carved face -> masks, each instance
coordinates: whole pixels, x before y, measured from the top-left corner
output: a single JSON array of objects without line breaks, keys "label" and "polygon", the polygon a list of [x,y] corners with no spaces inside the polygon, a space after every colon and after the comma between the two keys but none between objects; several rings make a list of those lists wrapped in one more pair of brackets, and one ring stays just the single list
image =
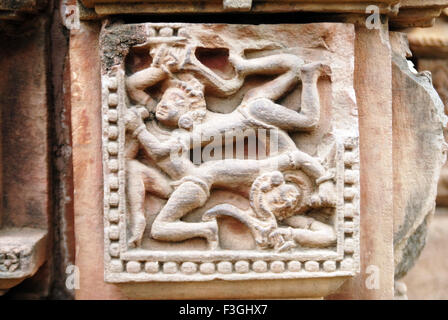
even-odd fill
[{"label": "carved face", "polygon": [[298,189],[294,186],[290,184],[282,184],[275,188],[270,192],[266,196],[266,200],[270,207],[273,213],[277,218],[281,220],[294,214],[294,209],[299,199],[300,193]]},{"label": "carved face", "polygon": [[166,90],[161,100],[158,104],[156,108],[156,119],[165,125],[173,127],[177,126],[179,119],[182,115],[189,111],[189,102],[183,91],[179,89],[175,88],[171,88]]}]

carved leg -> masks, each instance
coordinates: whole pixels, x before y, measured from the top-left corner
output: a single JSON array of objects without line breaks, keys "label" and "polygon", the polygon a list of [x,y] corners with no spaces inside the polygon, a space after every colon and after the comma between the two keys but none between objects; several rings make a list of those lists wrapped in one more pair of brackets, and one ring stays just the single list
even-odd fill
[{"label": "carved leg", "polygon": [[300,169],[303,171],[309,176],[317,180],[325,175],[326,173],[325,169],[317,159],[311,156],[304,152],[297,150],[298,151],[290,152],[290,156],[295,168]]},{"label": "carved leg", "polygon": [[301,69],[302,88],[301,105],[301,109],[300,113],[305,116],[314,119],[317,125],[320,119],[320,101],[318,89],[317,84],[319,77],[323,74],[330,74],[329,67],[320,63],[312,63],[310,64],[304,65]]},{"label": "carved leg", "polygon": [[263,74],[272,75],[279,74],[280,76],[265,84],[249,91],[244,97],[243,102],[260,98],[265,98],[275,101],[295,86],[299,82],[300,68],[304,62],[297,56],[289,54],[279,54],[260,58],[250,59],[244,59],[238,56],[231,56],[230,59],[238,73],[244,76],[255,74]]},{"label": "carved leg", "polygon": [[303,82],[315,83],[320,76],[327,75],[327,76],[331,75],[331,68],[327,65],[321,62],[315,62],[307,64],[301,66],[300,69],[300,76]]},{"label": "carved leg", "polygon": [[166,241],[181,241],[197,237],[207,238],[210,246],[213,250],[217,247],[218,243],[217,233],[218,229],[216,220],[207,222],[195,223],[183,222],[180,219],[193,210],[204,205],[208,198],[207,194],[202,187],[193,182],[188,181],[181,184],[172,194],[168,201],[154,221],[151,230],[151,234],[154,239]]},{"label": "carved leg", "polygon": [[136,160],[129,160],[127,163],[127,175],[128,179],[127,186],[130,211],[130,220],[131,237],[128,242],[129,246],[134,247],[139,247],[146,227],[146,219],[144,211],[144,205],[146,193],[147,191],[162,198],[167,198],[172,191],[168,179],[160,173],[157,169],[145,166]]},{"label": "carved leg", "polygon": [[252,74],[263,74],[268,75],[285,74],[254,90],[249,91],[244,100],[245,102],[248,98],[257,97],[263,97],[274,100],[280,97],[292,87],[298,80],[300,72],[299,68],[304,63],[302,59],[292,54],[279,54],[266,57],[251,59],[246,59],[234,54],[230,55],[229,60],[233,65],[236,71],[238,76],[232,79],[228,80],[223,79],[215,73],[200,63],[194,56],[192,51],[187,63],[181,69],[190,71],[216,93],[225,96],[233,94],[242,87],[245,77]]},{"label": "carved leg", "polygon": [[126,85],[127,91],[132,100],[141,105],[147,106],[151,110],[155,107],[155,102],[153,98],[143,90],[150,87],[167,78],[167,74],[161,69],[152,67],[150,67],[137,72],[130,76],[126,80]]},{"label": "carved leg", "polygon": [[332,172],[326,171],[319,161],[319,160],[301,151],[297,150],[288,154],[284,154],[266,159],[260,160],[249,160],[229,159],[218,161],[209,162],[202,165],[198,173],[204,180],[208,177],[212,177],[212,184],[216,186],[224,186],[236,189],[253,182],[257,177],[266,172],[278,171],[282,172],[290,170],[300,170],[313,179],[318,187],[318,192],[312,195],[310,201],[309,206],[316,208],[329,207],[335,207],[337,202],[335,189]]},{"label": "carved leg", "polygon": [[286,227],[279,228],[271,233],[270,237],[282,236],[288,240],[294,240],[298,245],[309,247],[327,247],[335,244],[337,239],[335,231],[333,227],[306,216],[297,215],[286,219],[283,221],[290,227],[284,228]]},{"label": "carved leg", "polygon": [[294,240],[301,245],[305,246],[314,247],[327,247],[332,245],[336,243],[336,235],[334,229],[330,226],[318,221],[312,221],[306,229],[296,228],[292,229],[292,235]]},{"label": "carved leg", "polygon": [[282,172],[288,170],[302,169],[308,175],[316,180],[325,176],[326,172],[324,168],[317,159],[301,151],[296,150],[288,154],[284,154],[261,160],[254,160],[228,159],[216,161],[205,162],[198,171],[196,175],[204,180],[212,178],[211,184],[215,185],[232,186],[238,187],[247,183],[252,183],[257,177],[266,172],[278,171]]},{"label": "carved leg", "polygon": [[279,74],[291,71],[298,73],[299,68],[304,64],[303,60],[297,56],[290,54],[278,54],[269,56],[251,59],[245,59],[237,55],[232,55],[228,58],[234,66],[237,72],[243,75],[260,74]]},{"label": "carved leg", "polygon": [[219,204],[208,210],[203,216],[203,221],[210,221],[220,216],[228,216],[238,220],[249,228],[259,248],[269,248],[268,236],[271,231],[277,227],[277,223],[275,217],[273,214],[271,218],[264,221],[254,216],[254,213],[252,207],[247,210],[242,210],[230,204]]}]

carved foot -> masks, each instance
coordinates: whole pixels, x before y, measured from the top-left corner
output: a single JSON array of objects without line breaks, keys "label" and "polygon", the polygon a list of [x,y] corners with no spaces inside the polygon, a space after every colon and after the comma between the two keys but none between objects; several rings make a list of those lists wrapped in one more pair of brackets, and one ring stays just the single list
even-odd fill
[{"label": "carved foot", "polygon": [[312,198],[312,207],[319,208],[323,208],[321,207],[327,208],[336,207],[337,203],[337,199],[335,190],[335,186],[333,182],[331,181],[326,181],[319,185],[319,189],[318,194],[314,195]]},{"label": "carved foot", "polygon": [[301,74],[302,80],[307,80],[316,79],[321,76],[330,76],[331,74],[331,68],[327,65],[324,64],[320,62],[314,62],[302,66],[301,69]]},{"label": "carved foot", "polygon": [[270,241],[274,248],[276,252],[285,252],[290,250],[293,248],[297,247],[297,245],[293,238],[292,233],[292,228],[278,228],[274,230],[274,231],[270,233],[269,237]]},{"label": "carved foot", "polygon": [[135,236],[131,237],[128,241],[128,244],[129,248],[137,248],[141,246],[142,240],[143,239],[139,239]]},{"label": "carved foot", "polygon": [[292,249],[297,247],[297,244],[293,241],[287,241],[275,249],[277,252],[286,252],[291,250]]},{"label": "carved foot", "polygon": [[245,70],[246,70],[245,63],[246,60],[240,56],[235,54],[230,54],[229,57],[229,61],[233,66],[237,74],[241,75],[244,74]]},{"label": "carved foot", "polygon": [[205,225],[206,225],[206,234],[205,236],[207,240],[209,245],[209,249],[212,250],[218,249],[219,245],[218,232],[218,226],[216,218],[220,213],[220,207],[222,207],[223,206],[218,206],[209,210],[203,215],[202,220],[203,220]]},{"label": "carved foot", "polygon": [[219,248],[218,229],[218,225],[216,219],[207,222],[203,222],[206,224],[206,229],[205,238],[206,238],[208,242],[208,246],[210,250],[215,250]]},{"label": "carved foot", "polygon": [[143,234],[146,226],[146,222],[145,218],[135,218],[134,224],[131,237],[128,241],[128,246],[131,248],[137,248],[141,246],[142,242]]}]

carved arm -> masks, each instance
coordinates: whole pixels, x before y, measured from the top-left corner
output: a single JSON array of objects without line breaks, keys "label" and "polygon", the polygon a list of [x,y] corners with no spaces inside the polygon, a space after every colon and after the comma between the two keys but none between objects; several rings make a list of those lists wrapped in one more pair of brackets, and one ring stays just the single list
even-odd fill
[{"label": "carved arm", "polygon": [[145,91],[147,88],[155,85],[161,81],[166,79],[168,75],[165,71],[160,68],[150,67],[143,70],[137,72],[132,75],[126,79],[126,86],[129,97],[137,103],[146,106],[150,108],[148,109],[153,109],[156,103],[154,99],[147,93]]},{"label": "carved arm", "polygon": [[170,144],[162,142],[155,136],[148,131],[143,121],[141,112],[136,108],[134,107],[127,110],[125,117],[125,121],[126,129],[130,131],[134,137],[138,140],[145,150],[150,157],[157,161],[169,155],[171,149]]},{"label": "carved arm", "polygon": [[326,224],[309,217],[297,215],[286,219],[283,221],[290,227],[280,227],[270,235],[272,237],[278,235],[282,235],[287,240],[292,240],[301,245],[312,247],[326,247],[332,245],[336,242],[336,235],[334,229],[330,226]]}]

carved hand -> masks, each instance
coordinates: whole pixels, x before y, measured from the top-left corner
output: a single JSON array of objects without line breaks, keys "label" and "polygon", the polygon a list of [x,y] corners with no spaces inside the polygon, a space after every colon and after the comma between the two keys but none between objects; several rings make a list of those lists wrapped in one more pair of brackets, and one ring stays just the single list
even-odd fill
[{"label": "carved hand", "polygon": [[135,107],[134,107],[127,109],[124,119],[125,119],[125,123],[126,129],[132,132],[133,132],[139,127],[144,124],[142,119],[142,115],[143,115],[141,111]]},{"label": "carved hand", "polygon": [[337,202],[335,190],[335,186],[331,180],[329,181],[323,182],[323,183],[319,185],[319,193],[321,205],[324,207],[335,207]]},{"label": "carved hand", "polygon": [[244,66],[244,62],[245,60],[240,56],[236,54],[232,53],[230,53],[229,57],[229,61],[233,66],[235,70],[238,75],[243,75],[245,70]]},{"label": "carved hand", "polygon": [[166,47],[162,46],[157,53],[157,56],[153,62],[152,66],[160,69],[164,71],[167,75],[178,72],[180,67],[182,57],[184,54],[184,48]]},{"label": "carved hand", "polygon": [[184,155],[185,152],[188,151],[188,145],[184,143],[184,141],[180,138],[182,137],[176,137],[171,139],[167,142],[169,150],[171,155],[176,155],[180,156]]},{"label": "carved hand", "polygon": [[276,251],[280,252],[287,251],[295,247],[297,247],[297,245],[294,240],[293,235],[294,229],[290,227],[284,228],[280,227],[275,230],[269,235],[269,239],[270,241],[273,245]]},{"label": "carved hand", "polygon": [[292,240],[292,228],[290,227],[285,227],[287,228],[281,227],[279,227],[269,234],[269,238],[272,242],[277,243],[282,243],[285,241]]}]

